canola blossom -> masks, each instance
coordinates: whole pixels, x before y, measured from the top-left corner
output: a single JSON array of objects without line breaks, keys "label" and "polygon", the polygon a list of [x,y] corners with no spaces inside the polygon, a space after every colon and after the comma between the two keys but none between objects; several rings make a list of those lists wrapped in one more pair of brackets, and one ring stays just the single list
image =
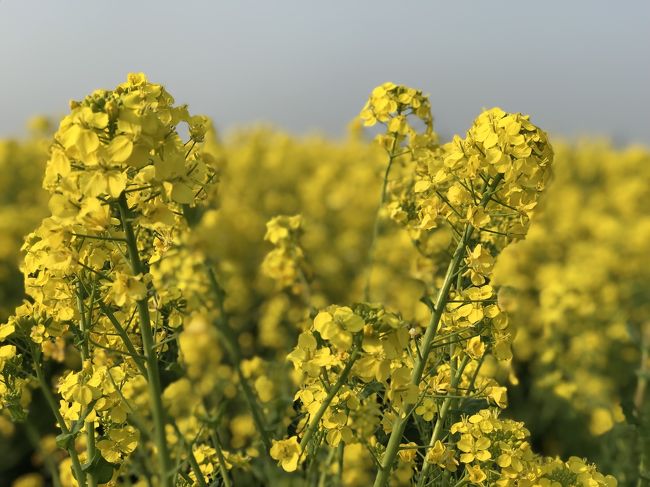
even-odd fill
[{"label": "canola blossom", "polygon": [[[626,365],[644,360],[623,330],[630,322],[643,333],[645,309],[634,301],[638,288],[606,287],[613,273],[648,284],[638,267],[617,265],[611,253],[621,247],[634,258],[646,226],[603,242],[598,255],[612,259],[598,284],[578,279],[589,250],[570,251],[598,221],[606,234],[620,222],[596,218],[610,212],[634,220],[642,206],[607,208],[589,201],[594,215],[583,230],[567,227],[554,239],[546,230],[559,212],[571,175],[566,159],[627,158],[631,167],[648,157],[642,151],[626,155],[551,147],[548,137],[528,116],[493,108],[480,113],[465,134],[443,144],[434,130],[431,103],[422,91],[388,82],[374,89],[346,139],[337,143],[314,137],[301,141],[263,126],[220,140],[208,118],[192,114],[163,88],[140,74],[132,74],[114,90],[98,90],[71,106],[47,148],[42,132],[27,151],[14,143],[12,157],[41,161],[43,198],[15,196],[11,203],[34,211],[20,255],[15,236],[0,260],[10,270],[19,260],[26,294],[0,325],[0,434],[10,438],[16,427],[29,429],[43,463],[39,475],[65,485],[341,485],[617,486],[612,464],[600,468],[568,448],[545,455],[522,420],[522,404],[508,405],[508,389],[522,380],[558,396],[591,421],[587,435],[601,435],[627,420],[622,405],[630,387],[636,387],[639,412],[643,405],[643,382],[628,376],[626,390],[606,362],[583,362],[581,339],[597,343],[604,355],[624,348]],[[644,186],[624,183],[621,175],[610,188],[641,197]],[[561,266],[539,258],[555,246],[566,248]],[[45,427],[32,426],[33,403],[50,415]],[[587,297],[609,305],[602,314],[576,305]],[[362,138],[362,126],[382,127],[373,143]],[[598,326],[606,327],[610,341],[597,341]],[[629,316],[615,316],[621,302],[628,303]],[[531,367],[531,378],[520,374],[521,363]],[[602,389],[588,386],[581,378],[602,384]],[[575,340],[568,352],[563,334]],[[1,285],[10,290],[9,273]],[[633,475],[620,470],[620,481]]]}]

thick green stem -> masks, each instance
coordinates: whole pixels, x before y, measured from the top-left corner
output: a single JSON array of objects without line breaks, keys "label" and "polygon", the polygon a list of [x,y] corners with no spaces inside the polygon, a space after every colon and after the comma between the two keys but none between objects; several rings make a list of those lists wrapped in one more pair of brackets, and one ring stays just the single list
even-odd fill
[{"label": "thick green stem", "polygon": [[241,367],[242,356],[235,336],[228,323],[224,303],[224,292],[217,280],[215,273],[210,265],[206,264],[209,270],[208,275],[212,289],[220,309],[220,317],[216,320],[217,330],[223,339],[231,362],[238,376],[244,397],[252,416],[255,425],[259,432],[267,454],[272,446],[263,412],[251,387]]},{"label": "thick green stem", "polygon": [[[165,425],[166,421],[164,408],[162,402],[162,390],[157,357],[155,352],[154,341],[148,306],[148,298],[143,298],[136,302],[146,368],[148,386],[154,426],[154,439],[158,453],[160,482],[161,487],[171,487],[171,480],[172,466],[165,433]],[[134,275],[143,274],[144,270],[139,256],[136,238],[129,217],[129,210],[125,195],[121,194],[118,203],[120,218],[125,235],[129,261]]]},{"label": "thick green stem", "polygon": [[[411,383],[416,385],[420,383],[432,346],[441,319],[448,300],[451,287],[464,257],[466,248],[472,235],[474,229],[471,224],[467,223],[459,240],[448,267],[441,287],[438,292],[434,305],[434,309],[428,326],[419,346],[420,354],[416,357],[411,377]],[[374,487],[385,487],[388,483],[391,470],[398,453],[403,434],[413,409],[413,405],[405,406],[406,410],[395,418],[382,463],[375,478]],[[485,207],[501,181],[503,176],[497,175],[490,184],[486,183],[480,205]]]},{"label": "thick green stem", "polygon": [[340,389],[346,382],[352,368],[359,355],[358,347],[356,344],[344,368],[335,384],[330,389],[326,397],[312,418],[300,442],[301,451],[304,451],[318,427],[319,422],[334,398]]},{"label": "thick green stem", "polygon": [[343,486],[343,481],[344,459],[344,451],[345,445],[341,440],[337,448],[337,462],[338,466],[337,471],[337,481],[336,485],[339,487]]},{"label": "thick green stem", "polygon": [[[85,426],[86,442],[87,460],[87,464],[91,463],[97,453],[95,441],[95,432],[94,421],[86,421]],[[96,476],[88,471],[87,480],[89,487],[97,487],[98,483]]]}]

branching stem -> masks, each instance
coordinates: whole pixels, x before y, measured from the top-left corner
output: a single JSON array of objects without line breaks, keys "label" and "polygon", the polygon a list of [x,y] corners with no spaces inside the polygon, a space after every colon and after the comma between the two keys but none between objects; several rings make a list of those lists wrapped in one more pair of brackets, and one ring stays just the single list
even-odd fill
[{"label": "branching stem", "polygon": [[[474,229],[471,224],[467,223],[449,264],[442,285],[437,294],[433,312],[425,333],[420,343],[421,357],[416,358],[411,377],[411,384],[418,385],[421,381],[425,366],[427,362],[439,324],[443,314],[455,276],[463,260],[467,246],[471,238]],[[385,487],[388,483],[391,470],[396,459],[405,429],[413,409],[413,405],[405,406],[405,411],[396,416],[382,461],[382,465],[375,478],[374,487]],[[503,175],[498,175],[490,183],[485,185],[485,189],[481,201],[481,206],[485,207],[501,181]]]}]

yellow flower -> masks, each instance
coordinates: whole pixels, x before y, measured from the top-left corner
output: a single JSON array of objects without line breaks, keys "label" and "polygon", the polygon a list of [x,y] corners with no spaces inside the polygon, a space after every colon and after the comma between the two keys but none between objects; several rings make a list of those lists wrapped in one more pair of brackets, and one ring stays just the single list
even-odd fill
[{"label": "yellow flower", "polygon": [[15,326],[13,323],[9,322],[10,323],[0,324],[0,341],[3,341],[10,336],[15,332]]},{"label": "yellow flower", "polygon": [[437,465],[452,472],[457,471],[458,462],[454,457],[453,451],[447,448],[440,440],[436,440],[433,446],[427,450],[426,457],[426,461],[434,465]]},{"label": "yellow flower", "polygon": [[466,347],[467,352],[472,358],[477,359],[481,358],[484,354],[486,349],[485,345],[481,340],[481,336],[474,336],[467,342]]},{"label": "yellow flower", "polygon": [[479,465],[470,465],[466,466],[466,473],[467,471],[469,481],[473,484],[477,485],[481,485],[484,480],[488,479],[486,475]]},{"label": "yellow flower", "polygon": [[400,449],[398,453],[398,456],[401,461],[407,463],[412,463],[416,459],[418,451],[417,448],[417,444],[413,442],[408,442],[410,443],[400,444]]},{"label": "yellow flower", "polygon": [[419,406],[415,410],[416,414],[420,415],[424,420],[428,422],[432,420],[434,416],[437,411],[437,407],[435,401],[431,398],[425,398]]},{"label": "yellow flower", "polygon": [[488,450],[492,442],[486,437],[475,438],[472,434],[467,433],[461,435],[461,439],[457,443],[457,448],[463,452],[460,457],[461,462],[466,463],[470,463],[476,460],[481,461],[485,461],[491,458],[491,454]]},{"label": "yellow flower", "polygon": [[110,290],[114,303],[121,307],[127,303],[131,303],[142,299],[146,296],[147,288],[143,282],[141,276],[134,276],[124,273],[116,272],[113,277],[113,282]]},{"label": "yellow flower", "polygon": [[298,235],[302,225],[302,219],[301,215],[290,216],[282,215],[281,216],[277,216],[268,221],[266,225],[267,231],[264,238],[272,244],[276,245],[294,238]]},{"label": "yellow flower", "polygon": [[286,472],[294,472],[298,467],[301,454],[300,447],[296,436],[293,436],[285,440],[273,440],[270,452],[272,458],[278,461],[278,463]]},{"label": "yellow flower", "polygon": [[119,463],[124,456],[133,452],[138,444],[140,432],[130,425],[123,428],[115,429],[110,430],[107,438],[97,442],[97,447],[101,452],[103,457],[108,461],[112,463]]}]

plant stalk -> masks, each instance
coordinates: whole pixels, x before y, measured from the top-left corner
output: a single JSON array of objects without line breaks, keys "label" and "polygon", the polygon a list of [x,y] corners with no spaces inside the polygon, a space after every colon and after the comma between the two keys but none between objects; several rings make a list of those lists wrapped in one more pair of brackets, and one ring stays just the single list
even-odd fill
[{"label": "plant stalk", "polygon": [[[443,404],[439,412],[429,444],[431,448],[440,438],[443,426],[453,401],[457,398],[450,396],[443,401]],[[463,372],[469,361],[469,357],[465,355],[458,367],[458,369],[451,382],[451,389],[456,388],[462,377]],[[423,487],[425,486],[431,464],[427,462],[426,455],[425,455],[418,483],[418,487]]]},{"label": "plant stalk", "polygon": [[344,368],[335,384],[330,389],[326,397],[323,401],[311,420],[307,429],[300,442],[301,451],[304,451],[318,427],[319,422],[334,398],[340,389],[346,382],[351,370],[359,355],[359,351],[357,346],[355,346]]},{"label": "plant stalk", "polygon": [[363,293],[363,298],[366,302],[370,300],[370,290],[372,273],[374,265],[374,257],[376,245],[379,237],[379,232],[381,223],[380,218],[381,211],[386,202],[388,181],[393,162],[397,156],[396,152],[397,136],[394,136],[389,154],[389,160],[384,175],[379,205],[377,211],[376,216],[374,221],[372,237],[370,247],[368,253],[368,260],[365,283]]},{"label": "plant stalk", "polygon": [[[90,325],[84,308],[83,297],[83,291],[80,281],[77,286],[77,304],[80,317],[80,326],[83,337],[81,345],[81,357],[84,362],[90,359],[90,355],[88,341],[88,336]],[[86,421],[85,426],[87,461],[87,465],[90,465],[97,453],[95,441],[95,432],[94,421]],[[96,476],[91,472],[87,472],[87,485],[90,487],[97,487],[98,482]]]},{"label": "plant stalk", "polygon": [[[34,366],[39,386],[50,408],[56,419],[63,434],[68,435],[70,431],[66,424],[64,419],[61,415],[54,397],[45,379],[41,366],[39,362],[40,358],[40,353],[34,357]],[[71,459],[74,475],[80,486],[86,485],[86,477],[81,465],[74,443],[74,439],[72,439],[71,444],[66,448]]]},{"label": "plant stalk", "polygon": [[[136,301],[147,374],[147,379],[154,426],[154,438],[158,453],[160,482],[161,487],[172,487],[170,476],[172,469],[171,460],[165,434],[165,425],[166,421],[164,408],[162,402],[162,389],[160,379],[160,375],[157,358],[154,347],[154,342],[148,306],[148,297]],[[138,252],[136,238],[129,217],[129,209],[125,195],[122,193],[119,198],[118,203],[119,214],[125,235],[129,261],[134,275],[143,274],[144,270]]]},{"label": "plant stalk", "polygon": [[[467,223],[455,249],[448,267],[441,287],[436,298],[432,315],[424,336],[419,345],[420,354],[416,357],[410,383],[418,385],[421,380],[441,318],[443,314],[455,276],[463,260],[466,248],[472,235],[474,229],[471,224]],[[395,418],[393,426],[382,462],[375,479],[374,487],[385,487],[388,483],[391,470],[398,453],[403,434],[414,405],[410,405],[405,412]],[[502,175],[497,175],[490,184],[486,184],[480,205],[485,207],[502,179]]]}]

